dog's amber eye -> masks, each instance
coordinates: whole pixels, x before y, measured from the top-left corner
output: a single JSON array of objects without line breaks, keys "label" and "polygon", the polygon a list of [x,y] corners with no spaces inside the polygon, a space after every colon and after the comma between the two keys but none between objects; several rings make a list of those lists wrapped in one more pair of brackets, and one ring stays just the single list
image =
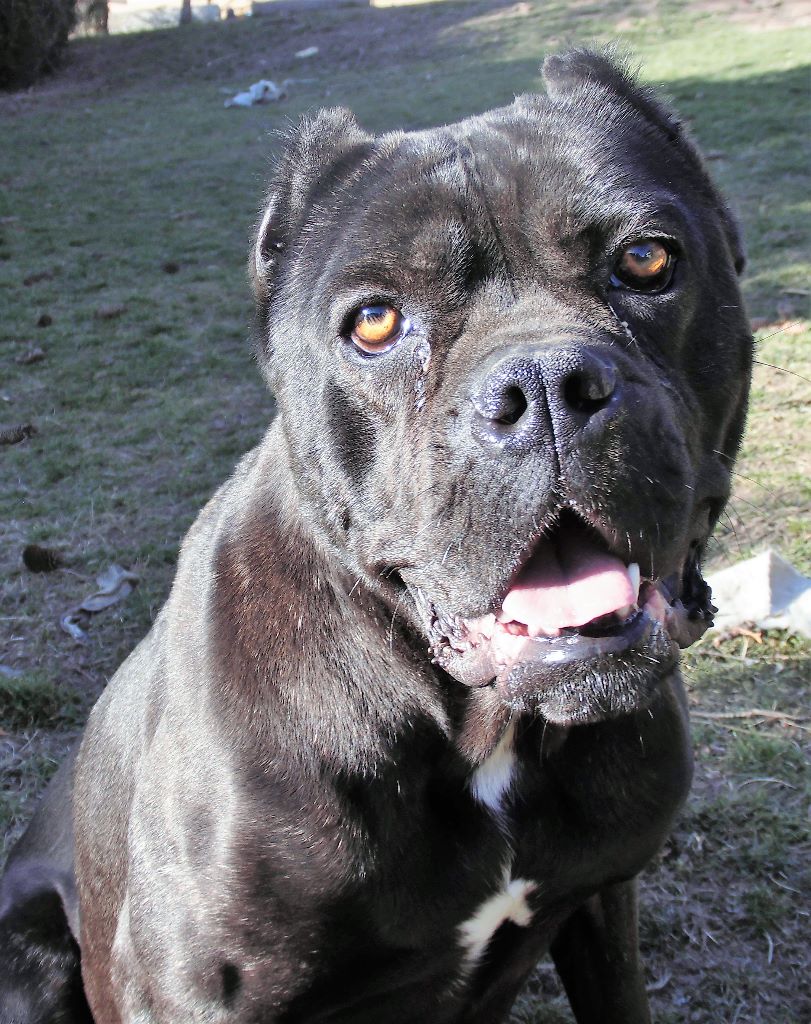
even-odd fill
[{"label": "dog's amber eye", "polygon": [[662,290],[670,280],[674,262],[670,253],[660,241],[653,239],[642,239],[626,247],[622,250],[615,264],[611,280],[612,285],[640,291],[653,291]]},{"label": "dog's amber eye", "polygon": [[382,304],[363,307],[355,316],[351,332],[351,339],[358,348],[367,353],[381,353],[393,347],[406,331],[407,322],[399,311],[389,305]]}]

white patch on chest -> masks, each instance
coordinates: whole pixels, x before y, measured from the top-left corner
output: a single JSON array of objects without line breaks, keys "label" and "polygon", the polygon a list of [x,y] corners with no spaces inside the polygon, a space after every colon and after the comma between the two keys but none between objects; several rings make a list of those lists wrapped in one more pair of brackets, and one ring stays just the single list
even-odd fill
[{"label": "white patch on chest", "polygon": [[494,813],[500,813],[503,799],[511,787],[515,773],[516,757],[513,747],[515,728],[515,722],[510,722],[497,746],[492,753],[474,772],[470,781],[471,792],[475,799],[484,804]]},{"label": "white patch on chest", "polygon": [[474,965],[484,952],[493,935],[504,922],[510,921],[522,927],[528,927],[532,919],[532,913],[526,899],[536,888],[535,883],[522,879],[510,879],[510,865],[506,865],[503,877],[503,887],[481,905],[472,917],[459,926],[460,942],[465,951],[470,966]]}]

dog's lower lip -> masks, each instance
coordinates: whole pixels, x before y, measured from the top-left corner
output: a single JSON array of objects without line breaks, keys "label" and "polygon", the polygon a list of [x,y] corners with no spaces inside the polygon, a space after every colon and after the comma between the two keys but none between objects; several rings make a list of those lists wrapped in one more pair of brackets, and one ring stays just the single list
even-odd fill
[{"label": "dog's lower lip", "polygon": [[565,627],[552,634],[532,634],[525,625],[506,616],[503,609],[474,619],[456,620],[459,631],[459,643],[451,639],[457,632],[449,628],[445,641],[445,650],[463,658],[477,650],[481,674],[473,684],[479,686],[507,679],[515,671],[534,667],[541,671],[579,665],[585,670],[589,662],[600,662],[605,668],[606,660],[643,652],[653,641],[659,650],[662,643],[669,641],[674,651],[676,646],[687,647],[700,637],[711,622],[711,608],[686,607],[676,595],[680,589],[677,576],[661,580],[640,580],[635,603],[575,627]]},{"label": "dog's lower lip", "polygon": [[559,666],[582,662],[595,657],[619,654],[643,642],[651,632],[656,620],[643,610],[637,610],[629,618],[606,631],[591,635],[585,628],[564,632],[560,636],[528,638],[523,661]]}]

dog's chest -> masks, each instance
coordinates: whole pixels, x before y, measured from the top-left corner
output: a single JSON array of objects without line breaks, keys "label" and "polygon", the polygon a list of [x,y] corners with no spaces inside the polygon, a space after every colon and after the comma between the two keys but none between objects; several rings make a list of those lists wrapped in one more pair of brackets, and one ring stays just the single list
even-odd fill
[{"label": "dog's chest", "polygon": [[520,782],[521,762],[515,748],[515,725],[511,722],[493,752],[476,770],[471,777],[469,785],[472,798],[491,815],[503,836],[503,849],[501,853],[500,872],[491,892],[458,927],[459,942],[465,959],[465,967],[469,969],[476,965],[501,927],[508,922],[525,930],[532,924],[534,915],[531,897],[538,887],[536,880],[519,876],[515,871],[515,843],[520,826],[510,808],[512,790]]},{"label": "dog's chest", "polygon": [[474,771],[470,781],[470,791],[475,800],[483,805],[499,819],[503,817],[506,799],[510,792],[519,769],[518,760],[515,749],[515,725],[511,722],[492,754]]}]

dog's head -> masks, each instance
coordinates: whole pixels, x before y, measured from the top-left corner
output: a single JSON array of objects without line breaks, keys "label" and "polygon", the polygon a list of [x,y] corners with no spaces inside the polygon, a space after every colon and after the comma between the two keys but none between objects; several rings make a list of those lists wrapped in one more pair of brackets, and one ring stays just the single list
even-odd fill
[{"label": "dog's head", "polygon": [[344,110],[325,111],[301,125],[290,141],[261,221],[251,259],[259,309],[260,359],[275,396],[308,523],[354,575],[407,615],[442,669],[469,686],[495,686],[505,703],[561,723],[593,721],[642,707],[685,647],[707,629],[712,607],[698,568],[709,534],[725,502],[745,416],[752,343],[736,279],[744,261],[737,230],[692,144],[670,112],[604,56],[577,51],[545,61],[546,96],[520,96],[513,105],[444,128],[372,138]]}]

